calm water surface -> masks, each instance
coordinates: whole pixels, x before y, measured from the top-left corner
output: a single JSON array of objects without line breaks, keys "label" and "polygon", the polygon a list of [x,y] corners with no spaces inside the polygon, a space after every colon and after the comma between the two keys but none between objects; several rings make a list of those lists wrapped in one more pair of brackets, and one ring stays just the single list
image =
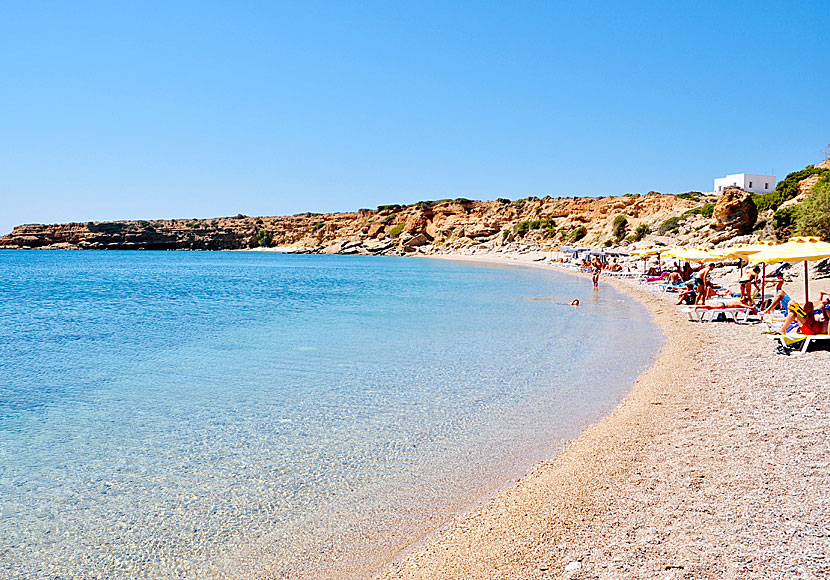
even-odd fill
[{"label": "calm water surface", "polygon": [[[302,256],[254,253],[0,251],[0,578],[246,578],[257,577],[360,578],[446,518],[558,451],[563,443],[613,407],[651,361],[661,340],[642,307],[607,287],[593,293],[589,281],[542,270],[431,260],[342,256]],[[580,297],[579,309],[565,305]]]}]

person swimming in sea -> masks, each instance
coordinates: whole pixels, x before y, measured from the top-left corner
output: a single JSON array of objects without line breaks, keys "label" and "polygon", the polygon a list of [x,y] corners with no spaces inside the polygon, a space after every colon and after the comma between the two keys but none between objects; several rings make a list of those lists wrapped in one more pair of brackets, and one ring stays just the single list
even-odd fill
[{"label": "person swimming in sea", "polygon": [[572,306],[579,306],[579,301],[578,299],[574,299],[570,304]]}]

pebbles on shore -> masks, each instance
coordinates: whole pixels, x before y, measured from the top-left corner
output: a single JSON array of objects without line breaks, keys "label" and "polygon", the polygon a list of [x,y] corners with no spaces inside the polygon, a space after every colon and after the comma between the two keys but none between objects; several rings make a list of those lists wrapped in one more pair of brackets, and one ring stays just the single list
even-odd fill
[{"label": "pebbles on shore", "polygon": [[691,323],[679,315],[669,301],[623,282],[614,283],[649,307],[668,341],[656,364],[642,376],[620,406],[567,447],[565,451],[473,513],[461,518],[384,571],[383,580],[423,579],[638,578],[830,578],[830,350],[789,357],[774,355],[774,345],[757,327],[714,323]]}]

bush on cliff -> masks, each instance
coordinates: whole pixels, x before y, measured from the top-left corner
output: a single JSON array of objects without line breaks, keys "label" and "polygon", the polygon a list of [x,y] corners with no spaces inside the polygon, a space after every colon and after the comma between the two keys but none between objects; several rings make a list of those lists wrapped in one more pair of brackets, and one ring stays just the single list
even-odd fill
[{"label": "bush on cliff", "polygon": [[679,224],[684,218],[680,216],[674,216],[667,219],[660,225],[658,229],[658,233],[662,235],[675,232],[679,229]]},{"label": "bush on cliff", "polygon": [[677,198],[689,200],[694,200],[698,197],[697,196],[701,195],[701,192],[695,191],[691,191],[689,192],[681,193],[676,195]]},{"label": "bush on cliff", "polygon": [[270,246],[273,240],[271,232],[265,229],[258,229],[256,236],[256,240],[258,245],[264,247]]},{"label": "bush on cliff", "polygon": [[785,240],[790,237],[794,228],[797,208],[792,206],[788,207],[782,208],[775,212],[772,218],[774,234],[778,240]]},{"label": "bush on cliff", "polygon": [[553,237],[555,230],[555,224],[551,217],[544,217],[534,220],[526,220],[518,223],[514,226],[513,231],[520,236],[526,235],[529,231],[534,230],[541,229],[546,231],[546,237]]},{"label": "bush on cliff", "polygon": [[388,233],[390,237],[397,237],[402,233],[404,228],[404,224],[397,224],[390,229]]},{"label": "bush on cliff", "polygon": [[635,230],[634,232],[625,238],[625,241],[630,243],[639,241],[649,233],[650,233],[650,227],[646,224],[640,224]]},{"label": "bush on cliff", "polygon": [[830,241],[830,175],[817,183],[805,201],[798,205],[795,214],[795,229],[799,235],[808,236],[817,236],[826,241]]},{"label": "bush on cliff", "polygon": [[682,214],[681,219],[685,219],[693,215],[701,215],[707,218],[711,218],[713,215],[715,204],[713,203],[709,203],[702,206],[688,210]]},{"label": "bush on cliff", "polygon": [[572,241],[577,241],[583,238],[587,235],[587,230],[584,225],[580,225],[572,231],[569,235],[569,239]]},{"label": "bush on cliff", "polygon": [[616,241],[618,242],[624,238],[626,234],[627,230],[627,216],[620,214],[615,217],[613,221],[612,228],[612,234]]}]

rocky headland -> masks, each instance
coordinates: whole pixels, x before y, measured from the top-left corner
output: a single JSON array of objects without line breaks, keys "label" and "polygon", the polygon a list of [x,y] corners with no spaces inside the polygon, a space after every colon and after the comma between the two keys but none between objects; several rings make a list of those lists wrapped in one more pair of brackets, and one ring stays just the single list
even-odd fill
[{"label": "rocky headland", "polygon": [[830,172],[830,161],[789,175],[774,192],[758,196],[738,189],[728,189],[720,195],[692,192],[677,195],[654,192],[608,197],[498,199],[492,202],[461,199],[426,201],[408,205],[389,205],[347,213],[252,217],[244,215],[207,219],[138,220],[127,221],[21,225],[0,239],[0,248],[171,250],[229,250],[262,248],[301,253],[372,254],[388,255],[487,252],[509,247],[513,252],[568,245],[627,248],[636,243],[668,245],[711,245],[740,236],[755,234],[760,238],[787,235],[786,209],[801,202],[820,179]]}]

